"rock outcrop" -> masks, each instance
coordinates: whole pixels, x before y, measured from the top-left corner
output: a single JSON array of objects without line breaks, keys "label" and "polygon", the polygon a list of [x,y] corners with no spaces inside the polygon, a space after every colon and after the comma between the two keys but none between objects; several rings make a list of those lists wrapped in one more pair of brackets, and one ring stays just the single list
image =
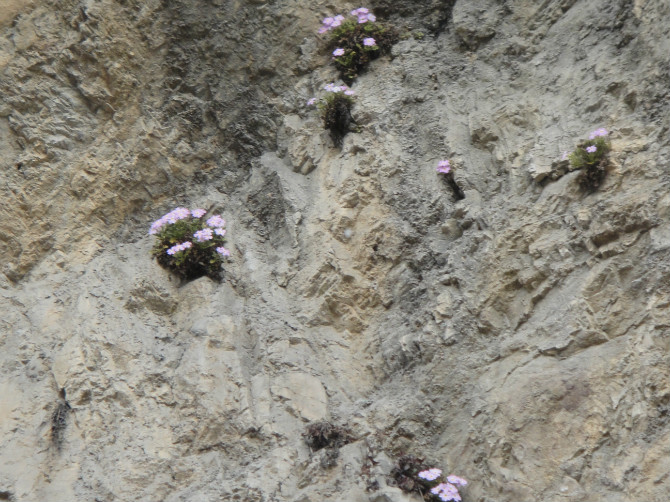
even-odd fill
[{"label": "rock outcrop", "polygon": [[[397,456],[411,452],[469,480],[465,501],[665,501],[670,487],[670,143],[668,136],[670,6],[666,0],[512,1],[481,0],[375,1],[369,7],[405,34],[390,56],[376,60],[352,85],[358,95],[351,114],[359,127],[337,149],[306,101],[337,76],[316,34],[322,18],[345,8],[325,1],[195,0],[8,0],[0,11],[0,191],[0,295],[4,309],[0,326],[0,499],[16,502],[131,501],[357,501],[388,502],[420,500],[391,485],[388,475]],[[223,213],[232,254],[220,284],[205,278],[182,284],[150,259],[150,223],[179,204]],[[604,183],[593,195],[580,191],[577,171],[554,177],[561,156],[599,126],[610,130],[613,149]],[[309,423],[325,420],[349,428],[353,440],[337,450],[310,451],[302,435]],[[450,158],[463,200],[434,172],[438,160]]]}]

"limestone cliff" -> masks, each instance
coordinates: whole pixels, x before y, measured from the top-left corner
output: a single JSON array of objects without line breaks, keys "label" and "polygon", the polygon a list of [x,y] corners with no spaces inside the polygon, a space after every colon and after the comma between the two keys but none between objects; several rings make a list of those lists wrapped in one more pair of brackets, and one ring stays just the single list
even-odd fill
[{"label": "limestone cliff", "polygon": [[[360,128],[335,149],[317,114],[304,104],[337,75],[316,33],[323,17],[360,6],[320,0],[3,0],[0,10],[0,252],[0,299],[0,499],[16,502],[419,501],[390,484],[388,476],[395,458],[407,451],[468,479],[466,502],[665,501],[670,490],[670,108],[670,6],[666,0],[374,0],[368,7],[403,33],[391,56],[378,59],[353,83],[357,98],[351,114]],[[226,217],[231,254],[221,284],[206,278],[182,284],[150,259],[150,223],[177,205],[215,209]],[[609,129],[613,148],[604,184],[591,195],[580,190],[577,171],[557,176],[561,156],[599,126]],[[338,453],[311,452],[302,436],[308,423],[323,420],[349,427],[354,439]],[[438,160],[449,158],[465,198],[459,201],[435,171]]]}]

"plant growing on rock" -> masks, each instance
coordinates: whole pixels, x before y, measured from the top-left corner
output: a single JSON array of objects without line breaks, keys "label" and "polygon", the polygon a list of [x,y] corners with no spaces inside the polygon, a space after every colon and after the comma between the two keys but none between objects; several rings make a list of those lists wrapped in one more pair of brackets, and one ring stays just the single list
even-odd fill
[{"label": "plant growing on rock", "polygon": [[443,160],[439,162],[437,168],[437,172],[443,175],[443,178],[452,191],[456,200],[461,200],[465,198],[465,196],[463,192],[456,182],[453,174],[452,167],[449,160]]},{"label": "plant growing on rock", "polygon": [[410,455],[405,455],[399,458],[391,473],[397,486],[407,492],[415,492],[420,494],[424,500],[431,502],[443,502],[454,501],[458,502],[462,500],[458,489],[467,485],[467,480],[454,475],[444,477],[441,469],[428,466],[423,459]]},{"label": "plant growing on rock", "polygon": [[312,106],[317,105],[321,112],[324,123],[324,128],[330,131],[331,137],[336,146],[342,146],[343,137],[351,130],[351,125],[353,121],[350,110],[354,102],[354,91],[350,89],[347,85],[337,86],[333,83],[329,83],[324,88],[326,94],[318,103],[316,98],[311,98],[307,103],[308,106]]},{"label": "plant growing on rock", "polygon": [[601,184],[605,175],[605,169],[607,162],[607,155],[611,149],[611,143],[607,137],[609,133],[606,129],[601,128],[594,131],[589,135],[589,139],[580,143],[576,149],[568,156],[572,169],[583,169],[579,182],[582,189],[591,192],[595,191]]},{"label": "plant growing on rock", "polygon": [[220,215],[214,215],[205,220],[206,210],[178,207],[154,222],[151,226],[149,233],[156,236],[156,240],[152,253],[162,267],[171,271],[186,280],[192,280],[203,276],[207,276],[214,280],[221,280],[221,266],[225,257],[231,256],[229,250],[224,247],[225,222]]},{"label": "plant growing on rock", "polygon": [[307,444],[312,450],[317,451],[323,448],[338,448],[351,442],[352,438],[349,430],[343,427],[334,425],[326,421],[310,424],[303,435]]},{"label": "plant growing on rock", "polygon": [[327,46],[332,55],[332,61],[340,72],[342,80],[350,84],[369,63],[384,53],[388,53],[393,44],[398,40],[398,35],[395,29],[377,22],[374,14],[363,6],[350,12],[350,17],[339,15],[324,18],[319,34],[331,33]]}]

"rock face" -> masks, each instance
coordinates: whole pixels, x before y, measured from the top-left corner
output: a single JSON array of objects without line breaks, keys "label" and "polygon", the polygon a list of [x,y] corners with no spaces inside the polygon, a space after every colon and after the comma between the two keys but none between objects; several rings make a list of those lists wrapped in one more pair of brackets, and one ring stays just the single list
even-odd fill
[{"label": "rock face", "polygon": [[[131,501],[418,501],[390,484],[388,476],[397,455],[410,452],[469,480],[465,501],[665,501],[670,488],[670,145],[667,122],[670,99],[670,7],[666,0],[376,1],[368,7],[407,32],[390,57],[376,60],[353,86],[358,97],[352,113],[360,129],[334,148],[317,115],[303,104],[337,76],[315,35],[322,17],[336,13],[325,1],[124,0],[9,0],[0,11],[0,191],[1,299],[0,348],[0,499],[16,502]],[[178,204],[223,212],[232,255],[220,284],[204,278],[183,285],[150,260],[149,224]],[[551,177],[560,156],[598,127],[610,129],[613,148],[604,185],[592,195],[580,192],[576,172]],[[302,436],[308,423],[323,420],[349,427],[355,440],[338,451],[310,451]],[[465,198],[458,200],[434,167],[448,157]]]}]

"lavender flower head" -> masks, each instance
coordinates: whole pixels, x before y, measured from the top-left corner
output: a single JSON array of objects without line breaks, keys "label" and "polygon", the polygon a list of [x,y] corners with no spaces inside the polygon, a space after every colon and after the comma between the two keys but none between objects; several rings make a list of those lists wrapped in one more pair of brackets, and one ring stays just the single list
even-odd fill
[{"label": "lavender flower head", "polygon": [[608,131],[604,128],[600,128],[590,133],[589,138],[591,140],[595,139],[597,137],[603,137],[609,135]]},{"label": "lavender flower head", "polygon": [[224,257],[229,257],[230,255],[230,251],[224,247],[217,247],[216,250],[217,253]]},{"label": "lavender flower head", "polygon": [[339,86],[335,86],[334,83],[329,83],[324,86],[324,91],[336,93],[343,92],[348,95],[353,95],[353,91],[349,92],[346,92],[350,90],[348,86],[346,85]]},{"label": "lavender flower head", "polygon": [[586,151],[589,153],[595,153],[597,151],[597,147],[593,145],[588,147],[587,146]]},{"label": "lavender flower head", "polygon": [[344,20],[344,16],[340,15],[338,15],[333,18],[333,22],[331,23],[330,28],[334,28],[340,26]]},{"label": "lavender flower head", "polygon": [[352,96],[356,93],[351,89],[346,88],[348,89],[344,90],[344,94],[348,96]]},{"label": "lavender flower head", "polygon": [[158,220],[155,221],[151,226],[149,233],[151,235],[157,234],[162,227],[168,224],[173,224],[180,220],[185,219],[191,217],[191,212],[187,208],[179,207],[163,216]]},{"label": "lavender flower head", "polygon": [[316,102],[316,98],[314,97],[310,99],[306,102],[307,106],[313,106]]},{"label": "lavender flower head", "polygon": [[375,46],[376,44],[376,42],[374,38],[370,37],[366,38],[363,41],[364,46],[369,46],[367,47]]},{"label": "lavender flower head", "polygon": [[454,485],[466,486],[468,483],[466,480],[458,476],[453,475],[449,475],[447,478],[448,482]]},{"label": "lavender flower head", "polygon": [[333,56],[337,57],[342,56],[345,54],[345,50],[342,48],[337,48],[332,52]]},{"label": "lavender flower head", "polygon": [[432,481],[438,478],[442,473],[443,472],[439,469],[435,468],[432,468],[427,470],[418,473],[418,477],[430,481]]},{"label": "lavender flower head", "polygon": [[200,218],[206,214],[206,211],[207,210],[198,208],[196,209],[191,210],[191,215],[196,218]]},{"label": "lavender flower head", "polygon": [[225,226],[225,220],[222,219],[220,215],[213,215],[213,216],[209,218],[206,222],[208,226],[216,228],[220,228]]},{"label": "lavender flower head", "polygon": [[351,11],[350,15],[358,17],[358,23],[361,24],[365,23],[369,21],[374,22],[376,21],[376,17],[365,7],[362,7]]},{"label": "lavender flower head", "polygon": [[193,236],[197,241],[198,242],[204,242],[212,239],[213,237],[213,230],[210,228],[205,228],[194,233]]},{"label": "lavender flower head", "polygon": [[179,252],[183,251],[192,247],[192,243],[190,241],[186,241],[186,242],[175,245],[168,249],[167,252],[168,255],[172,256]]},{"label": "lavender flower head", "polygon": [[333,26],[334,18],[330,17],[327,17],[323,19],[321,28],[317,32],[321,34],[325,33],[330,30]]},{"label": "lavender flower head", "polygon": [[451,168],[449,160],[443,160],[438,163],[437,172],[447,174],[451,171]]},{"label": "lavender flower head", "polygon": [[431,493],[438,496],[441,500],[445,502],[452,501],[461,501],[461,498],[456,487],[452,484],[448,483],[441,483],[431,489]]},{"label": "lavender flower head", "polygon": [[222,228],[215,228],[214,231],[215,234],[221,237],[225,236],[226,234],[226,230]]}]

